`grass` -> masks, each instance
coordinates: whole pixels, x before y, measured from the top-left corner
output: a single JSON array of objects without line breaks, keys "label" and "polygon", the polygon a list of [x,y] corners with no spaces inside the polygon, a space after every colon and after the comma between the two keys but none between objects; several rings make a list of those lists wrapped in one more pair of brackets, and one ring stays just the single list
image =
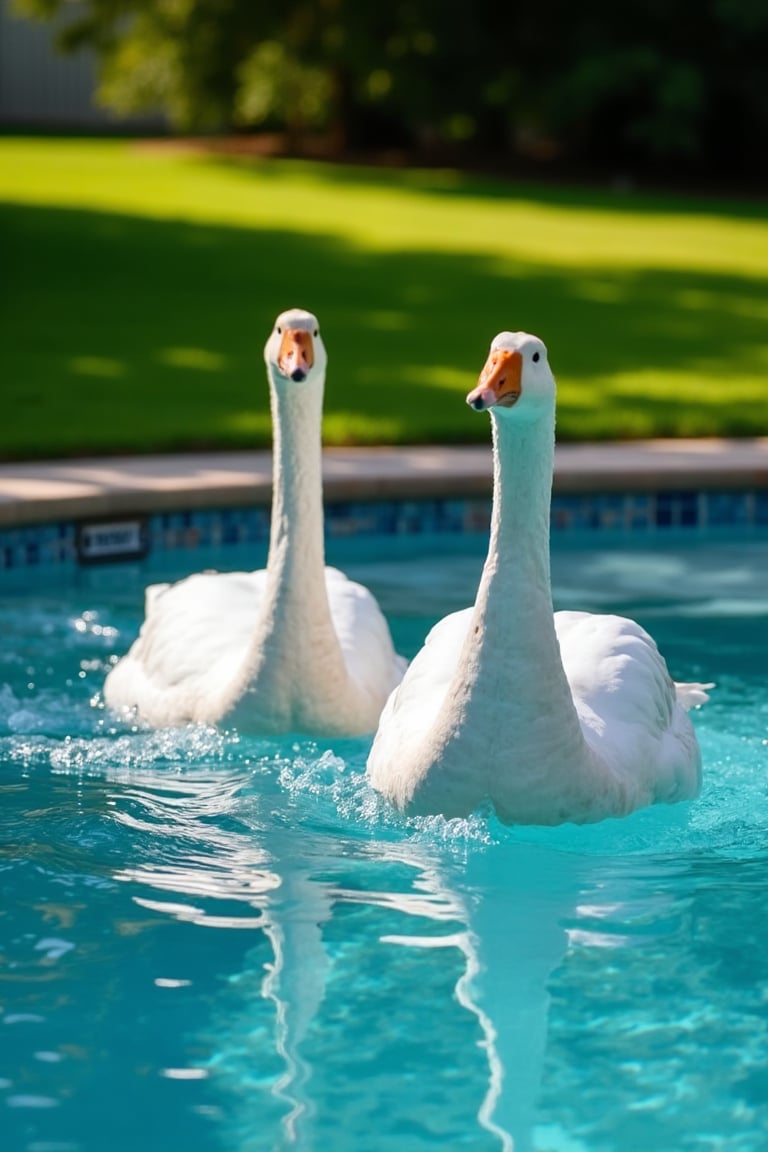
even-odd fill
[{"label": "grass", "polygon": [[330,355],[324,433],[326,444],[487,441],[487,421],[464,406],[493,335],[503,328],[526,328],[545,338],[559,383],[559,439],[764,434],[768,369],[768,214],[766,203],[705,201],[574,189],[532,188],[444,172],[393,171],[213,156],[128,142],[0,139],[0,362],[6,417],[0,424],[0,458],[266,445],[271,435],[261,348],[277,311],[297,303],[318,313]]}]

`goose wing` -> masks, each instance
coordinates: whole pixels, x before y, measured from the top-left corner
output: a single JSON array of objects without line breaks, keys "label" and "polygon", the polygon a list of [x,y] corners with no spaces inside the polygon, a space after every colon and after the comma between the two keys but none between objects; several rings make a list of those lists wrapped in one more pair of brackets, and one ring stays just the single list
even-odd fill
[{"label": "goose wing", "polygon": [[362,690],[382,707],[388,695],[400,683],[408,662],[395,652],[389,627],[376,599],[366,587],[348,578],[345,574],[334,568],[326,568],[325,572],[328,600],[334,626],[349,674]]},{"label": "goose wing", "polygon": [[636,796],[638,805],[662,801],[670,802],[695,796],[701,784],[701,758],[693,727],[678,699],[677,689],[654,640],[637,622],[621,616],[559,611],[554,618],[563,663],[585,738],[596,753],[619,774],[623,775]]},{"label": "goose wing", "polygon": [[266,571],[222,573],[198,573],[171,585],[152,585],[146,592],[146,617],[135,642],[106,678],[104,694],[106,703],[114,709],[136,709],[140,718],[154,725],[172,725],[200,719],[218,710],[215,702],[225,700],[236,684],[250,637],[252,636],[266,585]]},{"label": "goose wing", "polygon": [[410,748],[433,726],[459,660],[474,608],[468,608],[448,615],[439,621],[427,635],[424,645],[410,664],[401,683],[391,694],[383,711],[368,761],[368,770],[375,787],[377,771],[395,772],[400,748]]}]

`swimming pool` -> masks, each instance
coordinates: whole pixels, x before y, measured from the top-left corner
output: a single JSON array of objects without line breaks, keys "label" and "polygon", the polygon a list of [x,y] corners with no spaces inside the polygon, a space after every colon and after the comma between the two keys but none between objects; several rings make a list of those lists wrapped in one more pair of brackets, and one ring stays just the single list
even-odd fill
[{"label": "swimming pool", "polygon": [[[552,555],[556,605],[632,614],[656,636],[676,678],[717,680],[711,702],[694,717],[704,757],[704,789],[697,801],[586,827],[506,829],[483,813],[465,821],[400,818],[368,788],[363,775],[369,740],[261,740],[203,728],[150,733],[114,723],[98,697],[109,660],[126,649],[140,622],[143,583],[182,574],[180,560],[84,569],[55,586],[49,574],[0,596],[0,837],[3,898],[0,907],[0,1127],[3,1152],[254,1151],[292,1148],[364,1152],[442,1149],[620,1152],[714,1148],[761,1152],[768,1146],[768,834],[767,759],[768,541],[730,539],[561,546]],[[412,655],[434,619],[469,602],[476,587],[485,541],[450,539],[438,554],[424,538],[393,546],[338,544],[344,566],[379,595],[400,650]],[[258,564],[247,549],[227,566]]]}]

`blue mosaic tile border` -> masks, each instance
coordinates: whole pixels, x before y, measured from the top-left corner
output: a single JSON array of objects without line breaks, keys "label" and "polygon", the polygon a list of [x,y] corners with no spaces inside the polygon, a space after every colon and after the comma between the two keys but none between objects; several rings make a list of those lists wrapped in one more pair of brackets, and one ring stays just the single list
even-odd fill
[{"label": "blue mosaic tile border", "polygon": [[[573,534],[609,531],[639,535],[673,529],[701,533],[710,529],[768,527],[768,489],[751,491],[707,492],[682,491],[586,495],[556,494],[552,501],[551,523],[553,540]],[[490,498],[434,499],[425,500],[328,503],[326,507],[326,532],[328,539],[358,536],[405,536],[421,534],[487,533],[490,520]],[[229,509],[210,509],[157,514],[146,519],[149,553],[164,553],[265,543],[269,537],[269,510],[260,506]],[[49,566],[61,569],[78,564],[78,525],[73,521],[0,530],[0,572],[31,570]],[[114,521],[130,520],[130,516],[114,516]]]},{"label": "blue mosaic tile border", "polygon": [[49,566],[65,565],[76,561],[76,527],[74,523],[59,523],[27,526],[18,528],[0,530],[0,571]]}]

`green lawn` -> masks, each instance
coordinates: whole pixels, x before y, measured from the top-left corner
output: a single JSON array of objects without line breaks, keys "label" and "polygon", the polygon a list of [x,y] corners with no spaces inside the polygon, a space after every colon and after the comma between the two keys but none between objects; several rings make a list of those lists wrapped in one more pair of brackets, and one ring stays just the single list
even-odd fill
[{"label": "green lawn", "polygon": [[271,439],[262,346],[277,311],[298,304],[318,313],[329,352],[325,434],[326,443],[456,442],[488,439],[487,422],[464,405],[493,335],[502,328],[525,328],[545,338],[559,382],[559,439],[765,433],[768,371],[768,204],[687,200],[578,189],[534,188],[440,172],[361,169],[308,163],[232,159],[128,142],[0,139],[0,368],[6,417],[0,424],[0,458],[264,445]]}]

